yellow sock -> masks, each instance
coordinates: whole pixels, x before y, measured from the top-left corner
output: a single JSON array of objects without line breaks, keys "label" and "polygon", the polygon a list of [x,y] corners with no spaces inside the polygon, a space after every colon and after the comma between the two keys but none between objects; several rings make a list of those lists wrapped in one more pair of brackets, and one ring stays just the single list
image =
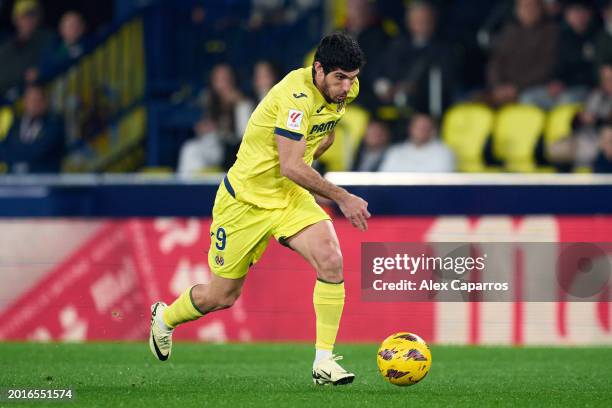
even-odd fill
[{"label": "yellow sock", "polygon": [[196,320],[204,315],[197,308],[193,302],[191,295],[192,287],[186,290],[168,307],[164,311],[163,316],[163,320],[166,325],[173,328],[180,324],[195,320]]},{"label": "yellow sock", "polygon": [[332,350],[335,343],[344,304],[345,292],[344,283],[329,283],[317,280],[315,286],[313,296],[313,300],[316,317],[316,349]]}]

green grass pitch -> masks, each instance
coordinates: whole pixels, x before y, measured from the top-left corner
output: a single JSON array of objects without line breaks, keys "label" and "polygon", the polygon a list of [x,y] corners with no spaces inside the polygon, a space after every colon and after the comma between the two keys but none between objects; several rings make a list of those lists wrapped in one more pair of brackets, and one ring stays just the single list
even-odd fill
[{"label": "green grass pitch", "polygon": [[182,343],[175,344],[172,358],[164,363],[155,361],[144,343],[43,344],[0,343],[0,387],[5,394],[7,388],[74,389],[76,399],[71,402],[11,402],[0,399],[0,406],[145,407],[242,407],[246,406],[279,407],[294,406],[315,407],[466,406],[558,407],[563,406],[612,406],[612,348],[581,348],[432,347],[432,370],[420,384],[402,388],[386,383],[378,373],[375,360],[376,345],[338,345],[337,352],[345,356],[342,365],[358,374],[355,382],[349,386],[317,387],[311,383],[310,371],[313,354],[312,346],[303,344],[237,344],[221,345]]}]

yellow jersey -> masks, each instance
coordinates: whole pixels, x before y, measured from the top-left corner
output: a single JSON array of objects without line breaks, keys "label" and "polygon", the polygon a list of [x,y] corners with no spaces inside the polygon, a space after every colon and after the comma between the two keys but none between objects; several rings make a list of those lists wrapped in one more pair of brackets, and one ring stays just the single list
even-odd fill
[{"label": "yellow jersey", "polygon": [[359,89],[359,81],[355,80],[344,103],[328,103],[313,82],[312,67],[293,70],[273,87],[259,104],[249,119],[244,136],[239,149],[236,162],[229,170],[224,184],[236,199],[263,208],[271,209],[287,207],[291,196],[306,190],[289,179],[281,175],[278,151],[275,138],[275,134],[295,140],[306,139],[306,148],[303,159],[306,164],[311,165],[317,148],[326,135],[332,132],[338,122],[345,113],[346,105],[357,96]]}]

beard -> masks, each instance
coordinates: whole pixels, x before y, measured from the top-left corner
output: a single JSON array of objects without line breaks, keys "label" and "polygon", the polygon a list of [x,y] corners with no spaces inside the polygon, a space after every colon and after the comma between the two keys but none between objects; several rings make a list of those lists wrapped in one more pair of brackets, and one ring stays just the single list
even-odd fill
[{"label": "beard", "polygon": [[345,101],[348,94],[344,95],[337,95],[334,97],[331,96],[330,87],[327,81],[328,80],[324,80],[323,87],[323,95],[327,103],[341,103]]}]

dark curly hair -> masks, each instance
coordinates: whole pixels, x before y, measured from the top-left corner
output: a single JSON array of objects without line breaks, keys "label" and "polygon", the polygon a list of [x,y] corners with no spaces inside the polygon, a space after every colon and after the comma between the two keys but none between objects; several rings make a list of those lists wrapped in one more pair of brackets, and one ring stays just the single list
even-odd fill
[{"label": "dark curly hair", "polygon": [[365,57],[363,52],[357,42],[351,37],[346,34],[339,32],[335,32],[324,37],[319,44],[316,50],[313,63],[317,61],[321,62],[325,75],[337,69],[349,72],[359,69],[365,64]]}]

